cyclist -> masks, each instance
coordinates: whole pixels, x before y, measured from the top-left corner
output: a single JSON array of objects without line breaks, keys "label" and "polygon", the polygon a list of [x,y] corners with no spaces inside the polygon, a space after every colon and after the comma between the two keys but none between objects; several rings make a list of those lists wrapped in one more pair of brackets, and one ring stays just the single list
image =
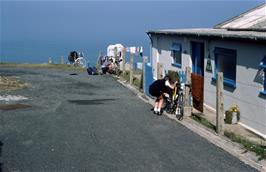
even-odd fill
[{"label": "cyclist", "polygon": [[162,106],[164,102],[164,97],[169,97],[169,96],[174,88],[177,82],[175,81],[173,77],[167,76],[165,78],[157,80],[152,83],[149,88],[149,92],[152,96],[156,97],[156,99],[154,105],[154,110],[153,108],[154,114],[161,115],[163,114]]}]

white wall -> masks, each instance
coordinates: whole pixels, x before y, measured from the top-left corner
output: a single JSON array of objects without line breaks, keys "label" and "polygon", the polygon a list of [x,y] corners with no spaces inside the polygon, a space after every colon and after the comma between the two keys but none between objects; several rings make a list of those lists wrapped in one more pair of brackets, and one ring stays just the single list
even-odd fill
[{"label": "white wall", "polygon": [[[175,37],[166,36],[168,37],[162,36],[161,35],[158,39],[158,36],[154,36],[152,37],[153,41],[152,49],[154,77],[155,79],[157,75],[156,71],[156,67],[155,63],[158,62],[162,63],[166,71],[168,70],[181,71],[181,70],[185,71],[186,66],[191,66],[191,60],[189,52],[190,52],[190,45],[187,39]],[[182,46],[182,63],[181,67],[182,68],[173,66],[172,63],[174,62],[173,59],[170,49],[172,45],[172,43],[180,43]],[[158,61],[156,60],[157,58],[158,60]],[[158,58],[157,56],[158,54]]]},{"label": "white wall", "polygon": [[[224,92],[224,104],[225,110],[229,109],[231,105],[236,104],[239,106],[241,113],[240,122],[248,126],[266,136],[266,99],[260,96],[259,92],[261,91],[263,86],[262,80],[261,78],[260,82],[255,82],[256,78],[259,79],[257,74],[259,70],[259,65],[264,56],[266,56],[266,45],[253,43],[232,41],[210,41],[209,46],[211,51],[212,65],[214,70],[214,52],[213,54],[214,47],[219,47],[231,49],[235,49],[237,52],[237,58],[236,81],[236,89],[229,89],[225,85]],[[206,104],[214,108],[215,108],[216,97],[216,86],[212,83],[211,79],[215,75],[212,73],[205,72],[205,93],[204,95]],[[205,68],[206,66],[207,60],[205,57]]]},{"label": "white wall", "polygon": [[[205,65],[204,70],[206,69],[207,57],[210,51],[210,53],[213,72],[204,71],[204,103],[214,109],[216,105],[216,83],[211,81],[214,76],[214,48],[218,47],[231,49],[235,49],[237,52],[236,89],[229,89],[225,85],[224,94],[225,110],[229,109],[231,105],[236,104],[239,106],[241,113],[240,122],[254,130],[259,134],[266,138],[266,101],[265,97],[261,97],[259,93],[262,89],[263,85],[257,74],[259,70],[259,65],[264,56],[266,56],[266,44],[261,44],[252,42],[234,41],[208,40],[193,38],[189,38],[169,36],[160,36],[155,45],[155,41],[154,41],[152,50],[154,54],[158,49],[159,55],[159,62],[163,63],[165,70],[174,70],[178,71],[181,70],[185,71],[186,66],[192,67],[191,56],[191,41],[204,42],[205,48]],[[173,42],[180,43],[182,46],[182,68],[175,67],[171,65],[173,61],[171,54],[170,48]],[[157,76],[155,72],[154,74],[155,78]],[[260,80],[259,83],[255,80]],[[156,71],[155,66],[154,69]]]}]

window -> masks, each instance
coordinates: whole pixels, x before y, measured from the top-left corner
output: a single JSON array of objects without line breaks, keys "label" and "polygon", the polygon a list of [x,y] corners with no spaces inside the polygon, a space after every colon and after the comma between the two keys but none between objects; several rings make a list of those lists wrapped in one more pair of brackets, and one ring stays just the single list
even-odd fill
[{"label": "window", "polygon": [[266,56],[265,56],[260,64],[260,67],[262,67],[264,77],[263,75],[263,91],[260,92],[261,94],[266,95]]},{"label": "window", "polygon": [[231,87],[236,88],[236,50],[231,49],[227,49],[223,48],[215,47],[214,53],[215,55],[215,69],[216,67],[214,74],[215,74],[214,78],[216,81],[216,76],[217,72],[223,72],[224,84]]},{"label": "window", "polygon": [[175,43],[173,43],[170,49],[171,49],[171,53],[173,58],[173,62],[172,65],[177,67],[181,67],[182,61],[181,62],[182,58],[182,49],[181,44]]}]

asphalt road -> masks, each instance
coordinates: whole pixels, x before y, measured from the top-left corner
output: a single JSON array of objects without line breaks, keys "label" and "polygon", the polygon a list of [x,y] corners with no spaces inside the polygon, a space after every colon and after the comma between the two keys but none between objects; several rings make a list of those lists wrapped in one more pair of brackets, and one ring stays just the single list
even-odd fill
[{"label": "asphalt road", "polygon": [[0,95],[19,95],[30,98],[19,102],[31,106],[30,108],[11,110],[0,110],[0,142],[1,150],[0,154],[1,170],[18,172],[23,171],[109,171],[150,171],[154,172],[159,171],[230,171],[234,172],[241,171],[256,171],[234,157],[195,134],[183,126],[163,116],[156,116],[150,110],[151,106],[138,98],[130,91],[121,85],[109,76],[88,76],[85,72],[77,75],[69,75],[72,73],[49,69],[0,68],[0,75],[18,76],[20,80],[32,84],[31,88],[4,93]]}]

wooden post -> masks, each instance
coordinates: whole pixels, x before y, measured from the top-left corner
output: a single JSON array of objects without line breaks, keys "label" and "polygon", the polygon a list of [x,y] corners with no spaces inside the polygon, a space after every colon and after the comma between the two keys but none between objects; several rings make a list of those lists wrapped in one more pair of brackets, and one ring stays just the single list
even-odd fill
[{"label": "wooden post", "polygon": [[52,64],[52,58],[50,56],[48,59],[48,64]]},{"label": "wooden post", "polygon": [[64,64],[64,58],[65,57],[61,56],[61,64]]},{"label": "wooden post", "polygon": [[216,78],[217,78],[216,87],[216,132],[221,135],[225,134],[224,133],[223,129],[224,117],[224,106],[223,89],[223,74],[222,72],[218,72]]},{"label": "wooden post", "polygon": [[134,84],[133,83],[133,53],[130,52],[130,85]]},{"label": "wooden post", "polygon": [[102,57],[102,52],[100,50],[96,64],[96,68],[99,73],[101,67],[100,62],[100,60],[99,62],[101,55]]},{"label": "wooden post", "polygon": [[117,59],[117,50],[118,52],[117,47],[115,47],[114,50],[114,57],[116,61]]},{"label": "wooden post", "polygon": [[125,73],[125,64],[126,62],[125,61],[126,57],[125,59],[126,52],[126,48],[124,48],[122,52],[122,70],[124,75]]},{"label": "wooden post", "polygon": [[162,79],[163,77],[163,64],[158,62],[157,65],[157,79]]},{"label": "wooden post", "polygon": [[145,66],[148,59],[148,57],[147,56],[143,56],[142,71],[142,78],[141,76],[142,87],[143,93],[145,89],[145,79],[146,81],[145,75],[146,71],[145,70]]},{"label": "wooden post", "polygon": [[190,97],[191,81],[191,69],[190,67],[186,67],[186,80],[184,94],[184,116],[191,116],[192,112],[192,108],[190,104]]}]

